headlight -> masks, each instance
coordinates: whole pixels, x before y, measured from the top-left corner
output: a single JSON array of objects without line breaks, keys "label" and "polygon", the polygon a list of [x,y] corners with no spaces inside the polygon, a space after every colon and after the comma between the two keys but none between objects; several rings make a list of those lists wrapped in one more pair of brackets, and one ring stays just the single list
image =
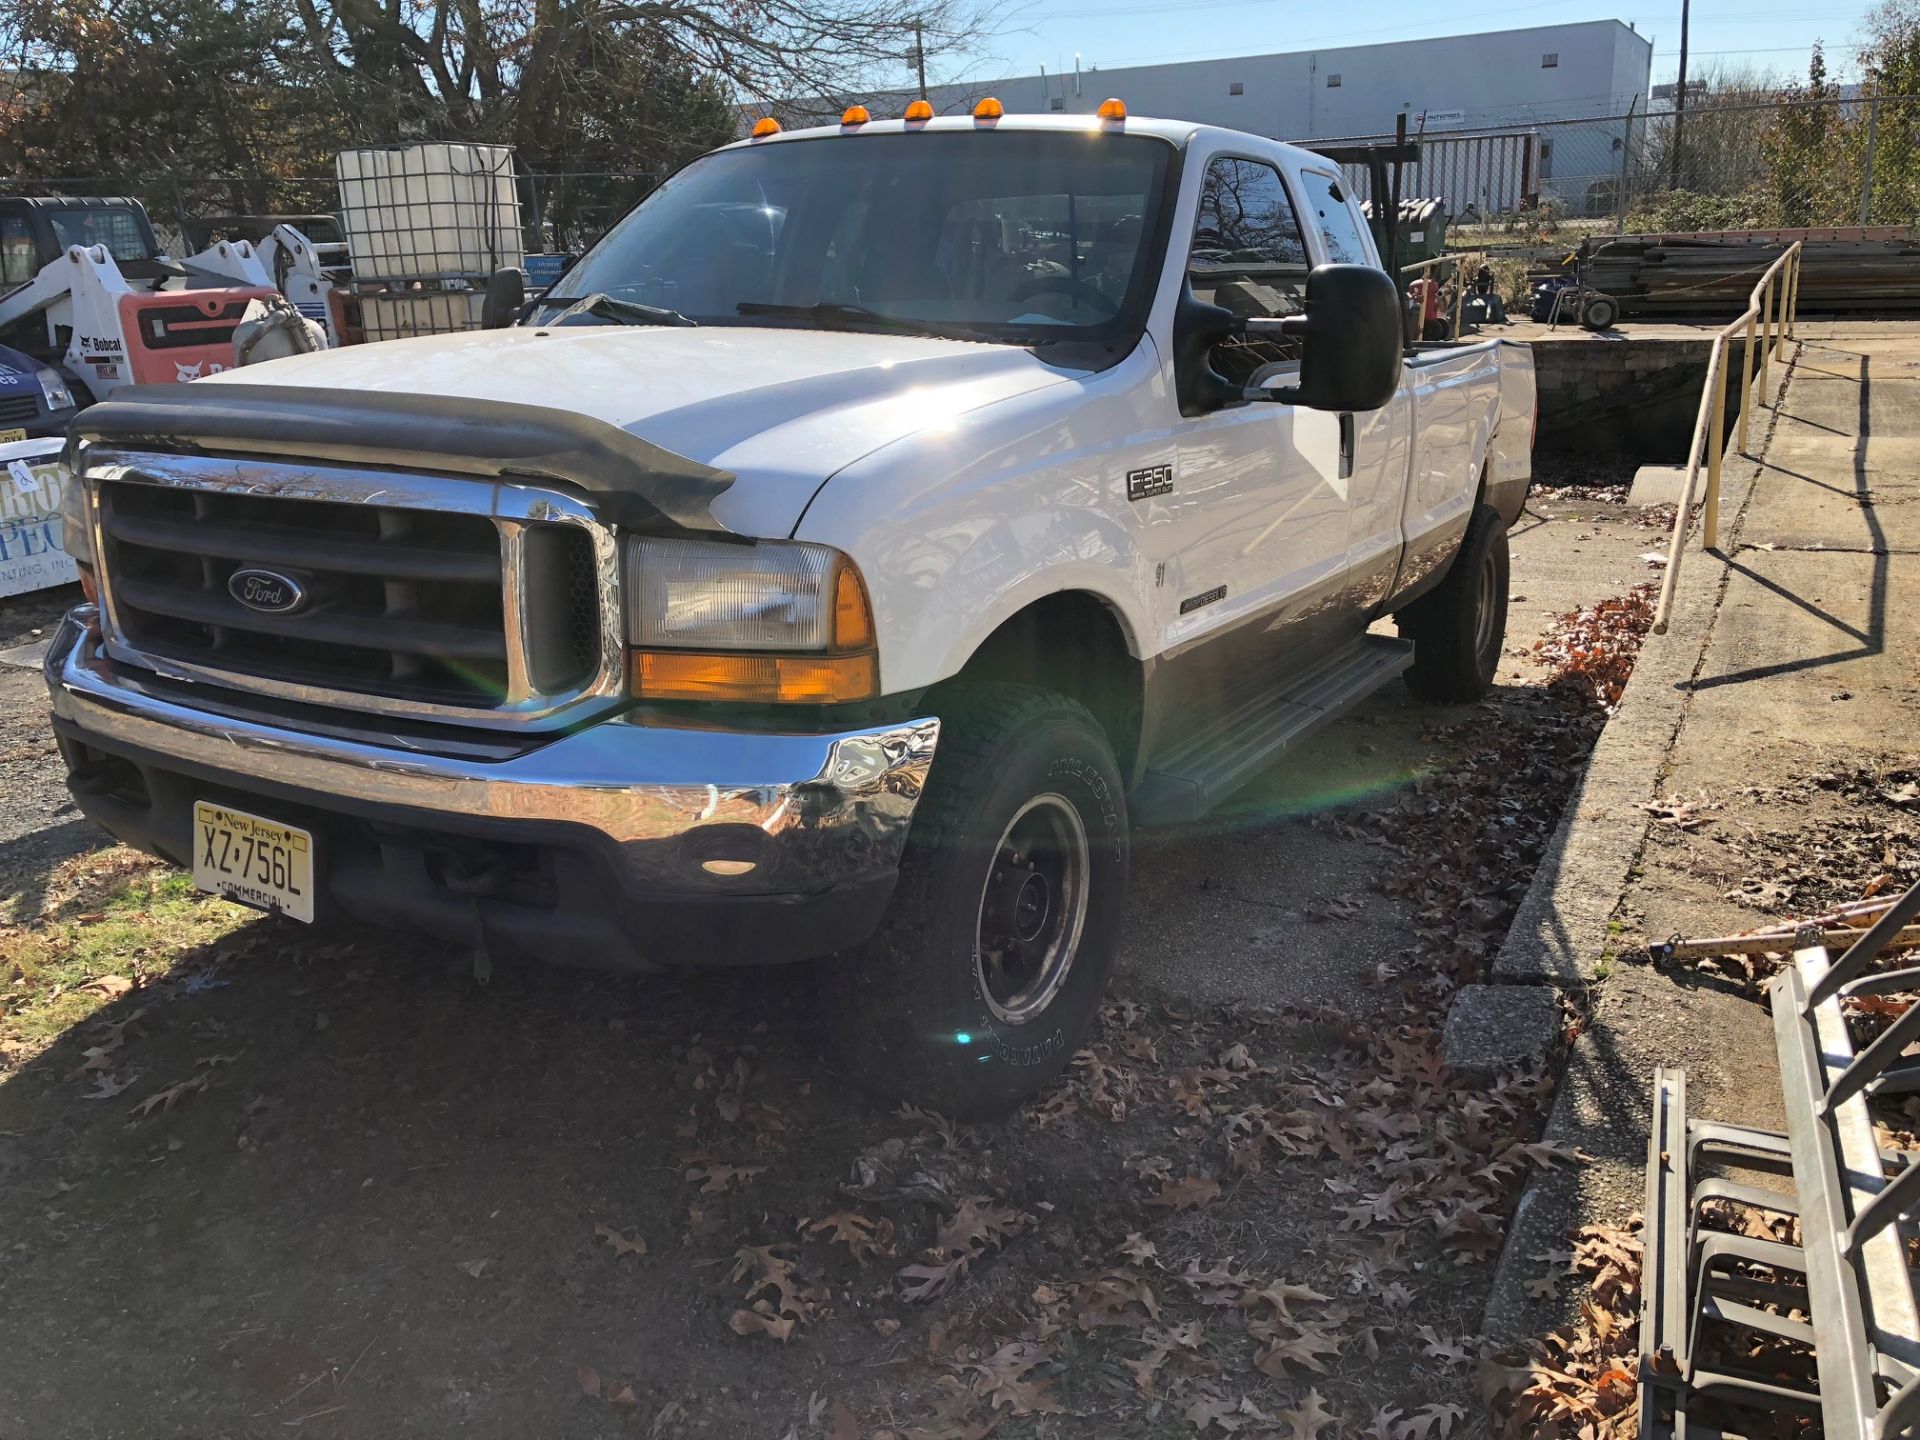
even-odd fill
[{"label": "headlight", "polygon": [[873,619],[864,583],[849,558],[828,547],[790,542],[736,543],[633,537],[625,541],[626,598],[633,690],[644,698],[796,703],[827,703],[868,698],[878,692]]},{"label": "headlight", "polygon": [[91,532],[87,519],[84,482],[64,462],[58,466],[60,493],[59,513],[61,518],[62,546],[70,557],[82,565],[92,565]]},{"label": "headlight", "polygon": [[36,373],[36,380],[49,409],[58,410],[74,408],[76,403],[74,396],[61,375],[53,368],[41,368]]}]

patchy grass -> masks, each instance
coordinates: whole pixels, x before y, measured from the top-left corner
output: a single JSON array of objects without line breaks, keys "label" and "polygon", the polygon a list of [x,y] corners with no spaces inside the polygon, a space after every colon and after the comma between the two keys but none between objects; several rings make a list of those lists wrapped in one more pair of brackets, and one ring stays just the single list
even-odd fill
[{"label": "patchy grass", "polygon": [[189,875],[123,846],[74,858],[55,871],[42,895],[14,895],[5,901],[6,922],[0,924],[0,1074],[26,1063],[64,1032],[85,1021],[108,1002],[160,978],[181,959],[222,938],[254,917],[246,908],[195,891]]}]

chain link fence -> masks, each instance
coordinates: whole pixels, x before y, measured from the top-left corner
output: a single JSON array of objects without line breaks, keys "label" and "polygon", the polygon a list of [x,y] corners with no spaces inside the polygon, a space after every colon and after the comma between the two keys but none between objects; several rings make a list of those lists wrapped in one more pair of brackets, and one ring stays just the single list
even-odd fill
[{"label": "chain link fence", "polygon": [[[1698,231],[1913,224],[1920,220],[1920,96],[1784,101],[1731,94],[1696,98],[1683,114],[1662,110],[1421,135],[1422,159],[1402,169],[1400,198],[1440,198],[1451,218],[1450,246],[1549,246],[1591,234],[1650,234]],[[0,180],[0,194],[128,194],[143,201],[168,247],[179,254],[186,222],[210,217],[338,214],[338,184],[332,176],[150,176]],[[646,172],[524,172],[517,178],[528,253],[579,253],[658,181]],[[1390,135],[1302,140],[1307,147],[1385,142]],[[1365,167],[1348,167],[1351,189],[1371,200]]]},{"label": "chain link fence", "polygon": [[[1668,110],[1422,135],[1422,160],[1403,168],[1400,198],[1440,197],[1452,219],[1451,244],[1540,244],[1583,235],[1912,224],[1920,220],[1920,96],[1786,101],[1738,96],[1696,98],[1682,115]],[[1349,168],[1356,193],[1369,199],[1364,167]],[[1389,136],[1342,139],[1339,144],[1383,143]]]},{"label": "chain link fence", "polygon": [[[0,196],[128,196],[139,200],[148,212],[164,250],[177,256],[198,250],[185,235],[190,223],[224,217],[251,217],[339,215],[341,190],[335,177],[236,175],[135,177],[95,175],[0,180]],[[521,172],[517,177],[525,249],[531,254],[578,254],[658,182],[655,176],[641,172]]]}]

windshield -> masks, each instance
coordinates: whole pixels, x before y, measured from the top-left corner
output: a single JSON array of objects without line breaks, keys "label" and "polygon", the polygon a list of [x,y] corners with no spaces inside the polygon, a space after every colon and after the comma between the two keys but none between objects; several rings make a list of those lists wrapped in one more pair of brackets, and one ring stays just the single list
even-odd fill
[{"label": "windshield", "polygon": [[[1112,339],[1141,328],[1151,291],[1150,261],[1172,148],[1158,139],[1091,132],[938,132],[787,142],[711,154],[678,173],[620,221],[548,294],[535,316],[548,319],[568,303],[600,296],[677,315],[677,322],[896,328],[1014,343]],[[603,303],[590,312],[610,324],[637,311]]]},{"label": "windshield", "polygon": [[152,259],[154,253],[139,215],[130,208],[114,206],[51,210],[49,219],[59,247],[104,245],[114,260],[122,263]]}]

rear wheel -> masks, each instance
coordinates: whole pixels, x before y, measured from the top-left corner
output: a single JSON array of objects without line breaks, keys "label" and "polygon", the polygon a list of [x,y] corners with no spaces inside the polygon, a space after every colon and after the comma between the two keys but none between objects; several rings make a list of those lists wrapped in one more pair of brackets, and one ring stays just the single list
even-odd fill
[{"label": "rear wheel", "polygon": [[1414,663],[1406,673],[1408,687],[1421,699],[1441,703],[1460,703],[1477,699],[1492,686],[1501,655],[1507,618],[1510,569],[1506,528],[1498,512],[1486,504],[1475,506],[1460,548],[1443,582],[1395,616],[1399,635],[1415,642]]},{"label": "rear wheel", "polygon": [[1094,1018],[1117,951],[1128,860],[1128,830],[1120,775],[1104,732],[1086,708],[1063,696],[1028,686],[997,683],[954,687],[937,709],[943,725],[926,791],[918,805],[892,905],[877,935],[858,950],[823,963],[821,987],[829,1039],[855,1076],[872,1088],[964,1119],[1007,1111],[1053,1080],[1079,1046]]}]

